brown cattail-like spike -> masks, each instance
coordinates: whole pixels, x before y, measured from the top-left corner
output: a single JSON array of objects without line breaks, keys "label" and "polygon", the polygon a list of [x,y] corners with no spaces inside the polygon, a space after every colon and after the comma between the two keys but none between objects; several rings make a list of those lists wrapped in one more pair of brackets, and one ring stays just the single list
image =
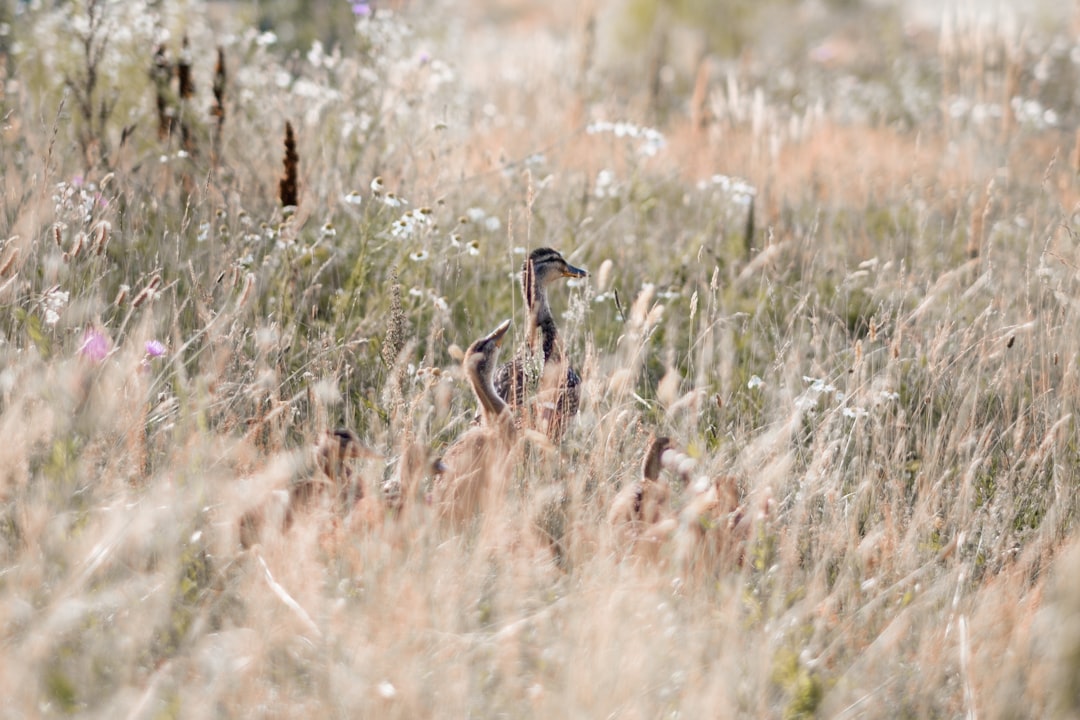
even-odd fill
[{"label": "brown cattail-like spike", "polygon": [[211,110],[211,115],[215,119],[214,142],[215,148],[220,147],[222,130],[226,115],[225,104],[225,90],[227,79],[227,74],[225,62],[224,48],[220,46],[217,49],[217,58],[212,89],[214,100]]},{"label": "brown cattail-like spike", "polygon": [[93,251],[95,255],[100,256],[105,252],[109,241],[109,225],[105,222],[100,222],[95,229],[94,236]]},{"label": "brown cattail-like spike", "polygon": [[158,118],[158,132],[159,140],[166,140],[172,131],[173,113],[169,101],[169,87],[172,74],[172,68],[167,56],[165,46],[159,44],[154,52],[152,65],[150,73],[155,87],[156,103]]},{"label": "brown cattail-like spike", "polygon": [[85,233],[80,232],[76,234],[70,253],[72,259],[76,258],[81,252],[83,248],[85,240]]},{"label": "brown cattail-like spike", "polygon": [[152,299],[157,289],[161,283],[161,276],[156,274],[138,294],[137,294],[132,303],[133,307],[137,309],[148,300]]},{"label": "brown cattail-like spike", "polygon": [[186,115],[187,105],[194,95],[195,90],[192,72],[192,59],[189,38],[185,36],[182,42],[182,49],[177,64],[178,92],[180,99],[181,109],[179,117],[180,121],[181,147],[186,151],[193,155],[195,154],[195,141]]},{"label": "brown cattail-like spike", "polygon": [[19,249],[13,246],[0,266],[0,277],[6,276],[15,263],[15,262],[19,255]]},{"label": "brown cattail-like spike", "polygon": [[194,95],[195,89],[192,74],[192,62],[189,38],[185,36],[182,42],[182,50],[176,67],[178,82],[178,90],[180,98],[184,100],[190,99]]},{"label": "brown cattail-like spike", "polygon": [[279,182],[279,198],[284,207],[296,207],[298,203],[298,168],[299,156],[296,149],[296,142],[293,127],[287,120],[285,128],[285,137],[284,174]]}]

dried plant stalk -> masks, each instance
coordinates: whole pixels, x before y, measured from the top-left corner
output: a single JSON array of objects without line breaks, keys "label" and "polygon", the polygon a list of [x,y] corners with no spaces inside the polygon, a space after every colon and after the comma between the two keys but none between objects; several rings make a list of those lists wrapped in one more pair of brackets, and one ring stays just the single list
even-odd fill
[{"label": "dried plant stalk", "polygon": [[399,356],[406,343],[407,320],[401,304],[401,290],[396,269],[391,272],[390,299],[390,310],[387,322],[387,329],[381,352],[382,359],[388,368],[393,368],[397,362]]},{"label": "dried plant stalk", "polygon": [[177,73],[179,97],[183,100],[189,100],[194,94],[195,90],[192,73],[192,62],[189,39],[185,36],[182,42],[182,51],[176,67]]},{"label": "dried plant stalk", "polygon": [[158,45],[154,52],[151,70],[151,75],[155,88],[156,104],[158,119],[158,134],[159,140],[165,140],[171,135],[174,112],[170,106],[169,97],[169,88],[172,75],[172,69],[164,45]]},{"label": "dried plant stalk", "polygon": [[291,122],[286,121],[285,138],[284,174],[279,182],[279,198],[283,207],[296,207],[298,203],[298,168],[299,156],[296,150],[296,143],[294,131]]},{"label": "dried plant stalk", "polygon": [[220,147],[223,126],[226,116],[225,103],[225,92],[227,76],[224,50],[220,45],[217,49],[217,58],[212,89],[214,100],[211,110],[211,115],[215,121],[213,145],[215,149]]},{"label": "dried plant stalk", "polygon": [[194,138],[187,116],[187,106],[195,92],[192,70],[192,60],[189,38],[185,36],[182,42],[182,50],[176,66],[180,107],[179,118],[179,126],[181,137],[181,147],[194,156],[196,150]]}]

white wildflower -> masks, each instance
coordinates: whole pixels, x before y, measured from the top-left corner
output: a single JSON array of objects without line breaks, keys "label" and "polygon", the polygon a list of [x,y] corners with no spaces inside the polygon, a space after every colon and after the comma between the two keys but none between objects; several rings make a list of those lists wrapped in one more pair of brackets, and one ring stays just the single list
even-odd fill
[{"label": "white wildflower", "polygon": [[408,204],[408,201],[391,192],[386,194],[383,200],[384,204],[390,207],[396,208]]},{"label": "white wildflower", "polygon": [[57,286],[47,291],[43,299],[44,313],[44,318],[47,325],[55,325],[59,320],[60,314],[68,304],[70,296],[70,292],[60,290]]},{"label": "white wildflower", "polygon": [[618,193],[615,183],[615,177],[613,171],[606,169],[602,169],[597,174],[594,186],[594,195],[599,198],[609,198],[616,197]]}]

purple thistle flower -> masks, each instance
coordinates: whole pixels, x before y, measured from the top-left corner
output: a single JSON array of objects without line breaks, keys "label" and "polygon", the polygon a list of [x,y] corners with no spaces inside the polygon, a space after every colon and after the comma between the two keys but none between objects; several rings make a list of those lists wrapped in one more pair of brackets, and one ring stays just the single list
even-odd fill
[{"label": "purple thistle flower", "polygon": [[166,351],[166,346],[158,340],[148,340],[145,344],[145,350],[148,357],[156,358],[165,355]]},{"label": "purple thistle flower", "polygon": [[103,361],[109,353],[111,344],[109,339],[106,335],[95,329],[90,328],[85,331],[78,352],[82,356],[95,363]]},{"label": "purple thistle flower", "polygon": [[368,2],[354,2],[352,5],[353,14],[359,17],[366,17],[371,16],[372,10]]}]

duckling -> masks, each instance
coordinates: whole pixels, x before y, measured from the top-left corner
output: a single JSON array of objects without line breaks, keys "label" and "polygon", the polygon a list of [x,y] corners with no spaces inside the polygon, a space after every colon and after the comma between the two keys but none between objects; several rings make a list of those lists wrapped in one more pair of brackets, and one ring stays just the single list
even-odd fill
[{"label": "duckling", "polygon": [[[541,427],[553,439],[561,436],[569,419],[576,415],[580,399],[581,378],[564,356],[555,321],[550,308],[547,293],[548,286],[559,278],[582,278],[588,275],[587,271],[570,265],[560,253],[550,248],[540,248],[530,253],[522,267],[522,288],[528,315],[528,326],[525,346],[508,362],[499,367],[494,380],[494,386],[498,395],[512,406],[519,407],[525,405],[526,387],[538,387],[538,412]],[[534,360],[536,333],[540,330],[542,359]]]},{"label": "duckling", "polygon": [[734,560],[741,552],[740,544],[745,509],[739,504],[740,498],[736,480],[729,476],[718,476],[710,480],[705,476],[696,483],[698,492],[686,505],[681,512],[677,554],[690,575],[713,569],[728,559]]},{"label": "duckling", "polygon": [[632,549],[642,542],[657,544],[665,539],[673,529],[668,507],[671,491],[668,483],[660,479],[661,461],[664,452],[674,448],[674,444],[670,438],[663,436],[654,436],[650,441],[643,460],[641,480],[623,488],[613,500],[608,516],[608,521],[614,531],[616,541],[621,549]]},{"label": "duckling", "polygon": [[510,320],[505,320],[495,330],[474,342],[466,351],[463,363],[466,375],[481,408],[481,422],[468,430],[452,444],[441,460],[446,469],[436,484],[434,498],[441,514],[456,525],[471,518],[484,503],[488,494],[501,488],[510,470],[509,457],[517,433],[506,402],[497,394],[493,385],[493,377],[501,344],[510,326]]},{"label": "duckling", "polygon": [[291,481],[289,490],[275,490],[266,501],[246,512],[240,519],[240,539],[242,547],[247,548],[257,543],[264,528],[272,528],[279,532],[289,531],[296,515],[309,509],[323,498],[329,498],[334,516],[345,516],[364,495],[362,481],[356,477],[352,461],[359,459],[379,459],[383,456],[362,444],[354,432],[346,428],[325,431],[307,451],[303,470]]},{"label": "duckling", "polygon": [[448,470],[442,458],[433,452],[427,445],[417,442],[408,442],[397,460],[397,467],[393,475],[382,485],[382,493],[387,510],[395,516],[400,516],[419,493],[421,487],[428,478],[436,479]]}]

